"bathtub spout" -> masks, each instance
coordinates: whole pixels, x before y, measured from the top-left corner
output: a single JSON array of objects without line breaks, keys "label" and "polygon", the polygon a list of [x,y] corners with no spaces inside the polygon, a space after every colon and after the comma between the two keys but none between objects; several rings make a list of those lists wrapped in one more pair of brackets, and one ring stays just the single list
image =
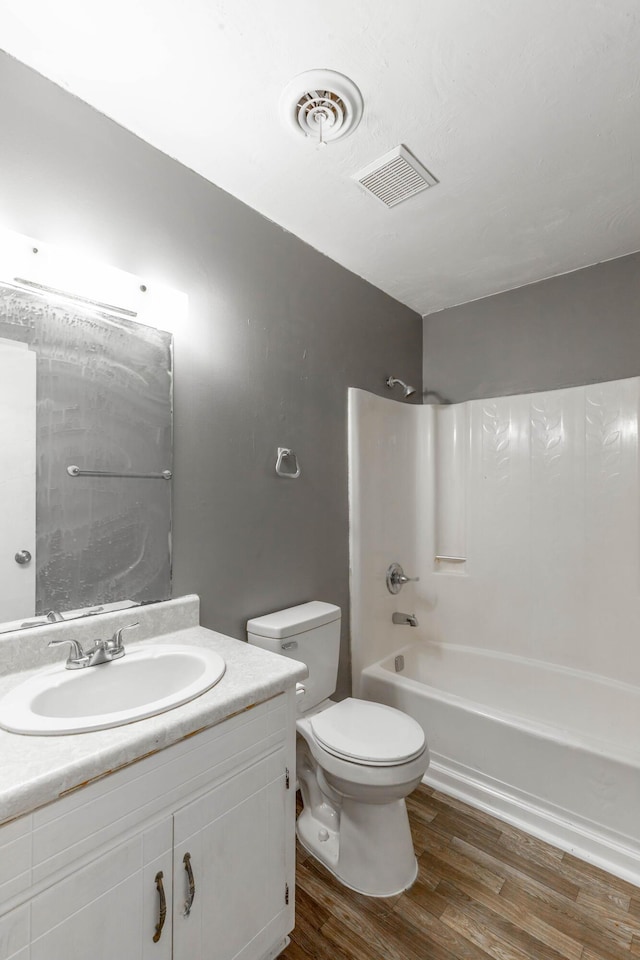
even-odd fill
[{"label": "bathtub spout", "polygon": [[414,627],[418,627],[418,621],[416,615],[398,612],[394,612],[392,616],[392,621],[394,624],[407,625]]}]

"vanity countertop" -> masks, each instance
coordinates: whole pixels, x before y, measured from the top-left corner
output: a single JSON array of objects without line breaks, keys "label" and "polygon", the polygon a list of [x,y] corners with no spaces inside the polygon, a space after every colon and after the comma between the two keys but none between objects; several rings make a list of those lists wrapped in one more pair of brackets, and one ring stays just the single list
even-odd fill
[{"label": "vanity countertop", "polygon": [[[191,622],[157,636],[127,645],[133,650],[149,644],[183,644],[209,647],[221,655],[227,664],[225,674],[214,687],[183,705],[155,716],[124,725],[93,732],[55,736],[35,736],[14,734],[0,729],[0,824],[27,813],[119,768],[165,748],[183,739],[277,695],[307,675],[305,665],[194,624],[191,616]],[[35,670],[14,670],[20,663],[14,663],[14,669],[0,675],[0,696],[33,674]],[[47,647],[43,627],[39,646]],[[50,629],[59,631],[63,624],[53,624]],[[169,601],[167,605],[179,605],[183,601]],[[97,618],[92,618],[94,632]],[[64,670],[64,659],[59,666]]]}]

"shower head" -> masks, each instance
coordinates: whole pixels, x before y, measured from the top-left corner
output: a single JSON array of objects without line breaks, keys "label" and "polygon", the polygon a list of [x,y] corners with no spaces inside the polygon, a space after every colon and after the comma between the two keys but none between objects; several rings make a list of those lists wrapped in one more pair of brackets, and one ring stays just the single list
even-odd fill
[{"label": "shower head", "polygon": [[414,387],[408,385],[403,381],[397,378],[389,376],[386,380],[386,385],[390,388],[388,389],[393,389],[396,385],[400,385],[403,389],[404,398],[407,398],[416,392]]}]

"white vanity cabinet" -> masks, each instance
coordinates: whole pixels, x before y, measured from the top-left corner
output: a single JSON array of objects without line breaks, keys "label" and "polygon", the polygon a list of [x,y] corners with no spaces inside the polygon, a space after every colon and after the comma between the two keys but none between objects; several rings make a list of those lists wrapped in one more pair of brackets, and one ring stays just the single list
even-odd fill
[{"label": "white vanity cabinet", "polygon": [[[0,960],[267,960],[277,955],[293,925],[295,800],[293,691],[289,691],[99,780],[0,829]],[[159,936],[155,939],[163,895],[167,913]]]},{"label": "white vanity cabinet", "polygon": [[155,876],[162,871],[166,896],[171,897],[171,848],[155,861],[146,862],[145,852],[163,835],[171,841],[171,821],[167,821],[130,839],[80,868],[31,899],[25,906],[30,915],[30,951],[23,955],[30,960],[117,960],[171,960],[170,925],[165,925],[165,935],[155,944],[152,938],[158,916]]},{"label": "white vanity cabinet", "polygon": [[[266,760],[179,811],[174,818],[174,895],[173,928],[174,956],[178,958],[215,958],[226,960],[262,957],[277,938],[283,912],[287,915],[290,897],[285,850],[287,825],[284,814],[286,774],[281,765],[276,777],[274,768],[266,778],[264,765],[273,761]],[[185,854],[190,854],[192,884],[186,869]]]}]

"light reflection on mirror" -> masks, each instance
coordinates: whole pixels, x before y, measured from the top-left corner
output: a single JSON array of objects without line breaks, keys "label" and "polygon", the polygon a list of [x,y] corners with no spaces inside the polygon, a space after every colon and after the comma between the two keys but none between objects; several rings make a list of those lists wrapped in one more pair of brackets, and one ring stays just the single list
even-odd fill
[{"label": "light reflection on mirror", "polygon": [[[51,269],[32,279],[0,276],[0,631],[43,620],[50,611],[71,611],[73,615],[112,607],[168,599],[171,594],[170,526],[171,522],[171,481],[162,477],[172,470],[172,335],[131,319],[135,311],[51,292]],[[70,476],[69,465],[77,465],[81,471],[116,473],[120,476]],[[120,281],[141,292],[138,279],[117,271]],[[180,310],[179,294],[168,298]],[[95,291],[104,298],[106,288],[97,286]]]}]

